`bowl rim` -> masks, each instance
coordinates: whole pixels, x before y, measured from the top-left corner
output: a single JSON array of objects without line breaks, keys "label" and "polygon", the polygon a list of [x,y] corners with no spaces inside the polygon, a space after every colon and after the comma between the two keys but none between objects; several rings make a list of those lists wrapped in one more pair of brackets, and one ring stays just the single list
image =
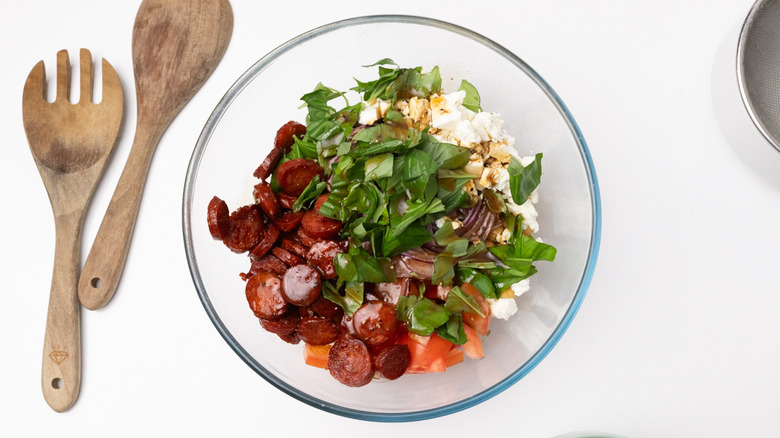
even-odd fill
[{"label": "bowl rim", "polygon": [[[601,199],[594,165],[584,137],[572,114],[559,96],[541,76],[520,58],[504,47],[482,35],[461,26],[444,21],[421,16],[407,15],[369,15],[340,20],[314,28],[283,43],[258,60],[236,80],[219,102],[207,121],[196,143],[186,172],[182,206],[182,222],[185,251],[191,276],[204,309],[219,333],[241,359],[269,383],[288,395],[306,404],[330,413],[354,419],[381,422],[404,422],[426,420],[455,413],[474,406],[493,397],[507,389],[531,371],[555,346],[569,326],[580,307],[593,276],[600,246],[601,226]],[[275,59],[299,44],[322,35],[347,27],[381,23],[411,24],[433,27],[467,37],[498,53],[527,74],[546,94],[565,120],[578,146],[589,183],[592,212],[591,239],[586,263],[576,292],[563,317],[539,350],[520,367],[501,381],[473,396],[445,405],[421,411],[394,413],[378,412],[342,407],[314,397],[290,387],[259,364],[238,343],[229,332],[214,308],[204,286],[198,269],[192,240],[191,211],[194,184],[203,155],[213,132],[230,104],[255,77],[272,64]]]}]

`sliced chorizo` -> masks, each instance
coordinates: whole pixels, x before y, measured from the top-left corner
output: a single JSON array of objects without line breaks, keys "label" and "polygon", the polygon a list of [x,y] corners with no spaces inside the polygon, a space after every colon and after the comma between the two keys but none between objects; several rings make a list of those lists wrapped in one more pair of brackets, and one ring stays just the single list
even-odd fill
[{"label": "sliced chorizo", "polygon": [[228,233],[223,242],[230,250],[236,253],[242,253],[250,250],[256,246],[261,240],[263,234],[264,228],[262,217],[259,211],[252,205],[247,205],[241,207],[229,215],[229,220],[230,224]]},{"label": "sliced chorizo", "polygon": [[295,305],[302,306],[307,306],[313,303],[317,298],[321,296],[322,282],[319,272],[312,267],[306,264],[299,264],[289,268],[282,278],[282,292],[287,301]]},{"label": "sliced chorizo", "polygon": [[337,274],[334,263],[334,260],[338,253],[344,253],[338,242],[327,240],[314,243],[309,250],[306,258],[308,262],[318,269],[325,279],[332,279],[336,278]]},{"label": "sliced chorizo", "polygon": [[300,257],[306,258],[309,249],[302,244],[289,239],[282,239],[280,243],[280,247]]},{"label": "sliced chorizo", "polygon": [[264,231],[260,240],[252,250],[249,255],[253,261],[261,258],[267,254],[274,246],[280,235],[279,229],[272,223],[268,223]]},{"label": "sliced chorizo", "polygon": [[280,247],[274,247],[272,251],[273,255],[282,261],[286,265],[291,267],[298,265],[305,263],[302,259],[286,250]]},{"label": "sliced chorizo", "polygon": [[228,234],[230,230],[230,224],[229,217],[230,213],[227,204],[222,200],[216,196],[214,196],[208,205],[207,216],[209,231],[214,239],[222,241]]},{"label": "sliced chorizo", "polygon": [[279,335],[286,335],[294,332],[297,328],[301,318],[297,307],[293,306],[289,306],[288,310],[284,314],[277,318],[259,318],[261,326],[267,331]]},{"label": "sliced chorizo", "polygon": [[321,240],[310,235],[302,226],[296,232],[297,237],[299,238],[302,244],[310,248],[316,243]]},{"label": "sliced chorizo", "polygon": [[301,340],[296,330],[294,332],[287,334],[278,334],[278,337],[284,341],[290,344],[298,344]]},{"label": "sliced chorizo", "polygon": [[308,308],[316,315],[324,317],[337,323],[341,323],[344,313],[343,308],[323,296],[319,296]]},{"label": "sliced chorizo", "polygon": [[292,232],[299,226],[304,215],[304,212],[298,212],[288,211],[283,214],[273,222],[282,232]]},{"label": "sliced chorizo", "polygon": [[325,177],[322,167],[314,161],[302,158],[296,158],[282,163],[278,168],[276,172],[276,177],[279,184],[283,191],[291,195],[299,196],[314,177],[319,175],[321,179]]},{"label": "sliced chorizo", "polygon": [[341,221],[324,216],[314,210],[307,210],[302,218],[301,227],[311,236],[320,239],[332,239],[338,236],[342,226],[342,222]]},{"label": "sliced chorizo", "polygon": [[326,345],[335,341],[340,335],[340,329],[338,325],[332,321],[323,317],[313,316],[301,318],[297,328],[297,333],[301,340],[311,345]]},{"label": "sliced chorizo", "polygon": [[280,205],[284,208],[289,210],[293,208],[294,204],[297,200],[298,196],[291,195],[284,192],[279,192],[277,195]]},{"label": "sliced chorizo", "polygon": [[407,344],[391,344],[373,356],[375,369],[380,375],[389,380],[394,380],[404,375],[411,363],[411,353]]},{"label": "sliced chorizo", "polygon": [[284,315],[287,310],[289,305],[282,294],[281,289],[281,279],[277,276],[269,272],[260,272],[250,277],[245,286],[246,297],[250,308],[258,318],[275,318]]},{"label": "sliced chorizo", "polygon": [[280,277],[284,275],[288,267],[286,264],[273,254],[267,254],[259,259],[253,260],[248,274],[250,276],[263,271],[270,272]]},{"label": "sliced chorizo", "polygon": [[369,301],[361,306],[353,315],[353,323],[355,335],[369,345],[378,345],[386,342],[392,338],[395,334],[397,322],[396,315],[396,308],[391,304],[381,301]]},{"label": "sliced chorizo", "polygon": [[366,345],[360,340],[348,335],[344,335],[335,342],[329,353],[328,364],[329,373],[338,381],[343,384],[352,387],[359,387],[370,383],[373,378],[374,374],[373,362],[369,351]]},{"label": "sliced chorizo", "polygon": [[274,219],[280,215],[281,211],[281,207],[269,183],[264,181],[254,186],[253,194],[255,199],[262,210],[270,219]]},{"label": "sliced chorizo", "polygon": [[286,153],[289,153],[294,143],[294,137],[303,138],[307,131],[306,126],[294,121],[289,121],[280,128],[277,132],[274,141],[274,147],[282,150]]},{"label": "sliced chorizo", "polygon": [[272,174],[278,163],[284,154],[283,149],[273,148],[266,157],[259,167],[254,171],[253,176],[261,180],[265,180]]}]

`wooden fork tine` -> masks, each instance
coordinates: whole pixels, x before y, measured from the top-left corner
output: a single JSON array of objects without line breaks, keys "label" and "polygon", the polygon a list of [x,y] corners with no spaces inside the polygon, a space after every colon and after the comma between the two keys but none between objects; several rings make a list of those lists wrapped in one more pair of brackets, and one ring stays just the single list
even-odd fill
[{"label": "wooden fork tine", "polygon": [[56,94],[55,101],[61,101],[65,102],[69,100],[70,92],[70,67],[69,58],[67,50],[62,50],[57,53],[57,71]]},{"label": "wooden fork tine", "polygon": [[44,61],[40,60],[33,68],[27,77],[23,91],[23,96],[25,101],[30,100],[35,96],[36,99],[46,100],[46,93],[47,87]]},{"label": "wooden fork tine", "polygon": [[82,48],[80,51],[80,94],[79,103],[92,103],[93,97],[93,70],[92,59],[90,51],[87,49]]},{"label": "wooden fork tine", "polygon": [[104,58],[102,60],[102,76],[103,80],[102,89],[102,99],[101,104],[114,105],[122,108],[123,104],[123,93],[119,77],[118,75],[110,63]]}]

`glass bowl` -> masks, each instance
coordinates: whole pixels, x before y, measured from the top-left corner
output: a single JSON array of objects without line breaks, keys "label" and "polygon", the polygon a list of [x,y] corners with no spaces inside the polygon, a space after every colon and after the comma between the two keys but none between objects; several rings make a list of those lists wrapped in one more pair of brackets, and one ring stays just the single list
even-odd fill
[{"label": "glass bowl", "polygon": [[[394,422],[420,420],[450,414],[475,405],[502,392],[531,371],[553,348],[575,315],[585,295],[595,267],[600,237],[600,200],[595,171],[585,141],[570,112],[552,88],[524,61],[498,44],[467,29],[441,21],[413,16],[370,16],[339,21],[312,30],[285,43],[256,62],[229,89],[208,120],[195,147],[186,176],[183,201],[183,228],[186,253],[195,287],[209,318],[237,355],[269,383],[298,400],[328,412],[362,420]],[[495,320],[484,343],[485,359],[464,361],[443,373],[408,375],[393,381],[375,381],[361,388],[344,387],[323,370],[304,364],[301,345],[291,345],[264,331],[248,307],[239,273],[247,270],[247,256],[234,254],[209,235],[206,216],[208,203],[215,194],[226,201],[231,210],[252,201],[253,172],[271,149],[276,129],[289,120],[303,121],[306,115],[299,99],[320,83],[344,92],[355,85],[354,78],[368,80],[376,76],[376,68],[363,68],[383,58],[390,58],[403,67],[441,68],[444,92],[456,90],[463,77],[476,86],[481,96],[483,109],[500,114],[521,155],[544,153],[544,172],[539,190],[539,237],[558,248],[556,262],[539,264],[539,272],[531,280],[532,289],[518,299],[518,313],[508,321]]]}]

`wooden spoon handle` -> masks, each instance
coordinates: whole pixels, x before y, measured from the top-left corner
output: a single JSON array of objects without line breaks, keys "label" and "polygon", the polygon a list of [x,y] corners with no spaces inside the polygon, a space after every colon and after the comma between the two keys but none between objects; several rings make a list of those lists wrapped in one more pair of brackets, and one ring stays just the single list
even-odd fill
[{"label": "wooden spoon handle", "polygon": [[150,134],[148,130],[138,130],[125,166],[82,270],[78,287],[78,297],[83,306],[91,310],[102,308],[113,296],[117,288],[126,260],[149,168],[154,151],[165,127],[161,127]]},{"label": "wooden spoon handle", "polygon": [[42,368],[42,389],[45,400],[56,412],[65,412],[75,403],[80,390],[81,374],[80,308],[77,296],[77,279],[78,275],[81,219],[83,210],[55,218],[56,236],[54,264],[45,333]]}]

